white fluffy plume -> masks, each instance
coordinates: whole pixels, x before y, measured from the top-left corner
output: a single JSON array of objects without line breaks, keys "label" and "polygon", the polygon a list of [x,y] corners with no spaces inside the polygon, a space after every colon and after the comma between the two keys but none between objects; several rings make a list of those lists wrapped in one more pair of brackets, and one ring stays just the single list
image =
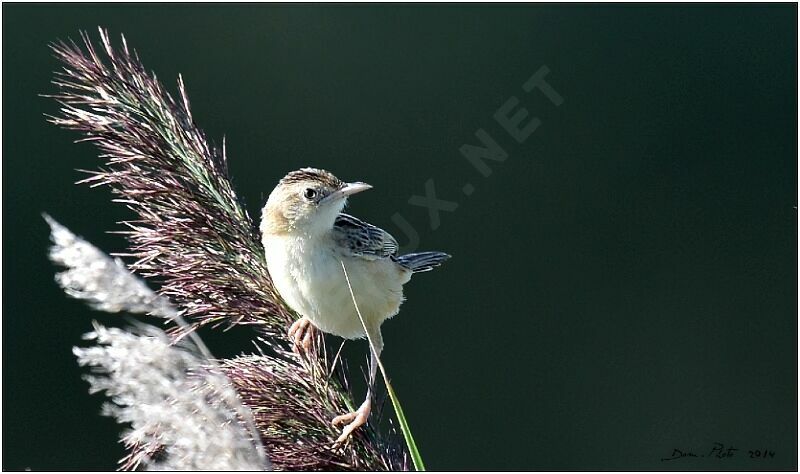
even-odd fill
[{"label": "white fluffy plume", "polygon": [[104,414],[115,417],[120,423],[130,423],[131,429],[122,437],[126,444],[142,446],[130,463],[154,470],[263,470],[267,468],[266,460],[252,441],[244,424],[238,417],[236,407],[230,403],[238,398],[226,376],[204,367],[200,358],[187,348],[172,345],[168,336],[153,326],[143,326],[138,334],[116,328],[107,328],[95,323],[95,330],[85,335],[85,339],[95,341],[97,346],[72,349],[81,365],[93,367],[93,374],[86,376],[91,393],[105,391],[112,401],[104,406]]},{"label": "white fluffy plume", "polygon": [[54,244],[50,250],[49,256],[53,262],[63,266],[67,269],[57,274],[55,279],[67,294],[75,298],[84,300],[93,308],[108,312],[126,312],[172,318],[176,312],[166,299],[156,294],[140,279],[131,273],[120,259],[113,259],[88,242],[75,235],[48,215],[42,215],[51,228],[51,238]]},{"label": "white fluffy plume", "polygon": [[[111,401],[104,406],[105,414],[131,426],[122,439],[129,447],[138,446],[125,465],[158,470],[262,470],[271,468],[254,425],[251,411],[242,404],[229,379],[221,372],[198,336],[192,332],[189,340],[176,345],[161,329],[143,324],[129,330],[105,327],[95,323],[93,331],[85,335],[84,339],[96,342],[94,347],[72,349],[81,366],[90,366],[94,373],[86,376],[91,392],[105,392]],[[171,319],[180,325],[185,323],[167,299],[155,293],[140,279],[133,275],[119,259],[113,259],[45,214],[54,244],[50,252],[50,259],[67,268],[56,276],[56,280],[69,295],[86,301],[94,308],[110,312],[146,313]]]}]

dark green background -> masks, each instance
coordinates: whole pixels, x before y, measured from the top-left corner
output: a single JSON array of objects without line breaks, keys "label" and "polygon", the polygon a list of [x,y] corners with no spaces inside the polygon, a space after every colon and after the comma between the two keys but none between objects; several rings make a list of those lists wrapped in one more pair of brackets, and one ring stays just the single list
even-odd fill
[{"label": "dark green background", "polygon": [[[124,249],[120,237],[103,233],[131,214],[109,201],[110,192],[71,184],[100,163],[92,146],[71,144],[78,136],[47,124],[42,114],[56,112],[55,103],[36,95],[55,91],[48,81],[57,66],[46,44],[102,25],[125,35],[144,61],[171,89],[178,72],[184,75],[196,120],[218,143],[225,134],[234,184],[255,216],[277,180],[289,170],[311,165],[327,168],[344,179],[369,181],[375,189],[352,200],[351,212],[406,239],[390,217],[398,211],[418,230],[424,248],[446,250],[455,257],[440,270],[414,278],[400,315],[386,324],[384,358],[430,469],[797,469],[797,7],[793,5],[347,6],[71,6],[3,4],[3,469],[112,469],[121,453],[115,423],[98,415],[102,397],[91,396],[70,351],[95,318],[109,325],[122,321],[66,298],[53,282],[54,267],[47,261],[48,230],[38,213],[45,211],[108,252]],[[543,123],[525,144],[516,144],[491,117],[511,95]],[[485,179],[458,152],[483,127],[510,153]],[[441,213],[441,227],[432,231],[426,209],[407,203],[431,177],[441,198],[458,202],[458,210]],[[547,79],[566,101],[556,108],[537,92],[525,94],[520,85],[544,64],[552,70]],[[660,462],[676,448],[706,453],[715,441],[740,449],[733,458]],[[252,350],[247,329],[217,335],[204,333],[218,355]],[[361,364],[367,349],[363,342],[349,344],[351,364]],[[748,459],[748,449],[775,450],[774,459]],[[467,181],[477,190],[468,198],[460,191]]]}]

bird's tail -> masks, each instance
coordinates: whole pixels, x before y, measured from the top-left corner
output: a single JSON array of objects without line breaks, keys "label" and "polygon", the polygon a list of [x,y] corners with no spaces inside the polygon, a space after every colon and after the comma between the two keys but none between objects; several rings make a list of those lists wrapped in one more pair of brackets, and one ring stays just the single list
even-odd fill
[{"label": "bird's tail", "polygon": [[432,251],[427,252],[411,253],[394,258],[399,264],[415,273],[428,271],[438,266],[451,257],[451,256],[445,253]]}]

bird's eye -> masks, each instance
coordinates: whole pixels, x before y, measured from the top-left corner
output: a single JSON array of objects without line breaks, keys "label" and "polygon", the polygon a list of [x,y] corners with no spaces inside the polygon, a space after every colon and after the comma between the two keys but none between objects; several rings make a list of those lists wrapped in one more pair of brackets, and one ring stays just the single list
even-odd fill
[{"label": "bird's eye", "polygon": [[315,198],[317,194],[317,191],[311,188],[306,188],[303,194],[306,199],[311,200]]}]

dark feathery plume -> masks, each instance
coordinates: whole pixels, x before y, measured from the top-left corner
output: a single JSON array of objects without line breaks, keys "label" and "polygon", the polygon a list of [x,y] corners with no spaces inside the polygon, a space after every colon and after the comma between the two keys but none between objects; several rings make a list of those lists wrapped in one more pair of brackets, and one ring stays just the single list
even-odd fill
[{"label": "dark feathery plume", "polygon": [[124,204],[138,215],[138,220],[124,222],[131,230],[124,231],[131,245],[129,255],[138,258],[131,267],[146,277],[157,277],[164,282],[159,292],[179,305],[188,319],[198,325],[211,323],[258,324],[265,333],[281,332],[292,316],[279,299],[269,278],[255,225],[233,190],[227,175],[225,151],[210,146],[203,133],[194,124],[182,79],[178,79],[179,103],[165,91],[154,75],[148,75],[135,52],[131,54],[123,37],[121,50],[112,49],[107,33],[100,29],[106,65],[86,34],[82,33],[86,54],[76,45],[61,42],[51,47],[64,66],[53,81],[62,91],[53,97],[62,105],[60,117],[51,117],[51,123],[81,132],[99,148],[107,168],[82,181],[94,185],[107,184]]},{"label": "dark feathery plume", "polygon": [[[332,376],[323,338],[317,337],[314,353],[301,358],[291,352],[285,330],[294,316],[281,300],[269,277],[257,229],[232,187],[228,175],[225,150],[212,147],[193,121],[182,79],[178,79],[178,102],[144,68],[135,51],[131,54],[123,36],[121,49],[113,49],[106,30],[99,29],[103,47],[97,51],[86,34],[81,33],[85,51],[73,42],[52,44],[53,51],[64,66],[53,81],[61,91],[53,97],[61,104],[60,115],[48,118],[58,126],[79,131],[100,149],[100,157],[107,160],[105,167],[81,182],[110,186],[117,199],[136,214],[136,220],[125,221],[129,255],[137,259],[129,268],[163,286],[157,292],[168,299],[193,325],[254,324],[271,354],[217,361],[233,383],[241,400],[251,409],[273,468],[280,470],[408,470],[408,457],[393,431],[387,436],[380,435],[372,422],[358,430],[344,447],[332,448],[339,433],[329,422],[334,416],[348,411],[353,401],[346,387],[347,376],[339,370]],[[134,468],[137,456],[135,444],[123,467]]]},{"label": "dark feathery plume", "polygon": [[[272,359],[262,355],[242,356],[220,362],[220,369],[232,382],[238,394],[245,405],[252,407],[257,426],[271,428],[262,432],[262,438],[274,466],[293,471],[320,470],[409,470],[410,459],[397,443],[386,443],[372,430],[357,432],[355,436],[364,437],[358,449],[343,451],[331,447],[330,412],[347,401],[344,391],[337,382],[308,384],[308,377],[297,369],[291,362]],[[376,415],[372,422],[377,424],[380,414]]]}]

